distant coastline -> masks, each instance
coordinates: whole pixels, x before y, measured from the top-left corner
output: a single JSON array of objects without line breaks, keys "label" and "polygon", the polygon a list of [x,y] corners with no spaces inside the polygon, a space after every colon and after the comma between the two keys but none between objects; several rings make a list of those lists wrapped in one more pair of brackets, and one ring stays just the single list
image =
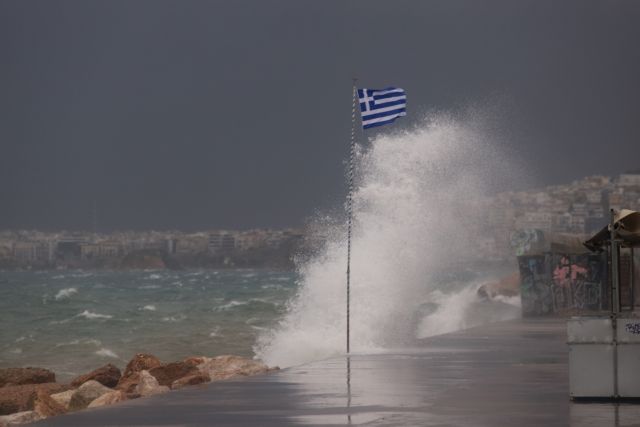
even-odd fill
[{"label": "distant coastline", "polygon": [[167,269],[172,270],[201,269],[258,268],[289,270],[294,269],[294,257],[309,252],[312,243],[301,230],[293,229],[272,230],[257,229],[245,231],[225,230],[192,233],[170,232],[119,232],[107,234],[99,233],[58,232],[50,233],[35,231],[0,231],[0,271],[41,270],[118,270]]}]

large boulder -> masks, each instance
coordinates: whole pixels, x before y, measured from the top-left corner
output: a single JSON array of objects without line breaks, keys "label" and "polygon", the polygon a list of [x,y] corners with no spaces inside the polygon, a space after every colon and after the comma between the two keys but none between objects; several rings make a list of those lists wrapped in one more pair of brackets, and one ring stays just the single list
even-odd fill
[{"label": "large boulder", "polygon": [[55,416],[63,414],[67,412],[67,408],[49,396],[50,395],[43,390],[38,390],[34,404],[34,410],[40,417],[45,418]]},{"label": "large boulder", "polygon": [[135,372],[125,378],[121,378],[116,388],[116,389],[124,392],[128,394],[136,393],[134,392],[140,380],[140,372]]},{"label": "large boulder", "polygon": [[151,354],[138,353],[128,363],[116,387],[119,390],[123,391],[128,394],[134,393],[140,379],[140,372],[143,370],[149,370],[161,366],[162,364],[160,360]]},{"label": "large boulder", "polygon": [[115,387],[118,383],[121,377],[121,372],[119,368],[111,364],[106,365],[86,374],[77,377],[70,382],[71,386],[78,387],[90,380],[94,380],[107,387]]},{"label": "large boulder", "polygon": [[112,390],[94,380],[89,380],[76,389],[71,398],[69,404],[69,410],[74,411],[86,408],[91,402],[103,395],[112,391]]},{"label": "large boulder", "polygon": [[21,411],[13,414],[4,416],[0,416],[0,426],[4,425],[11,426],[34,422],[43,419],[37,412],[33,411]]},{"label": "large boulder", "polygon": [[143,397],[159,394],[169,391],[169,387],[160,385],[155,377],[145,370],[142,370],[139,374],[139,382],[136,388],[136,393]]},{"label": "large boulder", "polygon": [[149,354],[142,353],[138,353],[130,360],[126,367],[124,372],[121,377],[120,382],[127,380],[130,376],[143,370],[148,370],[162,365],[161,361],[153,355]]},{"label": "large boulder", "polygon": [[212,381],[221,380],[239,376],[249,376],[264,373],[270,371],[268,366],[258,361],[239,356],[229,355],[225,355],[212,358],[202,358],[205,360],[197,366],[200,371],[208,375]]},{"label": "large boulder", "polygon": [[71,389],[66,391],[58,393],[52,394],[50,396],[51,398],[67,410],[69,409],[69,404],[74,393],[75,393],[75,389]]},{"label": "large boulder", "polygon": [[53,383],[56,381],[54,373],[46,369],[40,368],[26,367],[28,368],[10,368],[0,369],[0,387],[16,385],[49,383]]},{"label": "large boulder", "polygon": [[173,362],[171,363],[165,364],[148,370],[149,373],[156,378],[159,384],[165,386],[171,386],[172,383],[184,377],[194,375],[199,373],[199,369],[184,362]]},{"label": "large boulder", "polygon": [[115,390],[104,394],[91,402],[88,406],[88,408],[100,407],[114,404],[123,401],[127,399],[127,397],[125,393],[119,390]]},{"label": "large boulder", "polygon": [[479,297],[487,299],[493,299],[497,297],[514,297],[520,295],[520,276],[518,272],[516,272],[508,276],[503,277],[497,281],[485,283],[478,288],[477,293]]},{"label": "large boulder", "polygon": [[55,383],[46,383],[42,384],[31,384],[12,386],[7,386],[0,389],[0,415],[6,415],[20,412],[33,410],[38,391],[41,390],[48,394],[58,393],[67,390],[68,386]]},{"label": "large boulder", "polygon": [[171,385],[171,389],[179,389],[184,387],[196,385],[208,382],[212,381],[211,380],[208,374],[200,372],[192,375],[183,377],[174,381]]}]

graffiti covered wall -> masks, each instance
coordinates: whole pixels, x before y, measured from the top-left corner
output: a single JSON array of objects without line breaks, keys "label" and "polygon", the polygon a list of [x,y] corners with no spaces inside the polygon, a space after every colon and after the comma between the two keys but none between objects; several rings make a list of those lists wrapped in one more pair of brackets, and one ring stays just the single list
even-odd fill
[{"label": "graffiti covered wall", "polygon": [[521,285],[522,311],[524,316],[565,315],[580,314],[608,310],[609,306],[608,277],[606,255],[602,254],[568,254],[549,253],[542,255],[518,256]]}]

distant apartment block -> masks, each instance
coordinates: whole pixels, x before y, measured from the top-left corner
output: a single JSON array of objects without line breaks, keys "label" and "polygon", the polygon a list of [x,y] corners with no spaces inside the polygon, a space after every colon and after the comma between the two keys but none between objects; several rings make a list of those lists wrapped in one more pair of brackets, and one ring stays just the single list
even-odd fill
[{"label": "distant apartment block", "polygon": [[216,254],[227,254],[232,252],[235,248],[235,237],[228,232],[217,232],[209,234],[208,248],[211,253]]}]

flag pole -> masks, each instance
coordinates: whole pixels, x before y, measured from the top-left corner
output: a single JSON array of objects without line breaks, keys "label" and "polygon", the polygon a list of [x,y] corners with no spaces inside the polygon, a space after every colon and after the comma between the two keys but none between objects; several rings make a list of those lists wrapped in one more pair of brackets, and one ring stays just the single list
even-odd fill
[{"label": "flag pole", "polygon": [[348,175],[347,218],[347,264],[346,277],[347,281],[346,298],[346,349],[347,355],[350,351],[350,278],[351,270],[350,266],[351,260],[351,246],[352,224],[353,211],[352,206],[353,191],[354,169],[355,142],[356,132],[356,101],[357,93],[356,85],[357,79],[353,77],[352,102],[352,122],[350,146],[350,151]]}]

